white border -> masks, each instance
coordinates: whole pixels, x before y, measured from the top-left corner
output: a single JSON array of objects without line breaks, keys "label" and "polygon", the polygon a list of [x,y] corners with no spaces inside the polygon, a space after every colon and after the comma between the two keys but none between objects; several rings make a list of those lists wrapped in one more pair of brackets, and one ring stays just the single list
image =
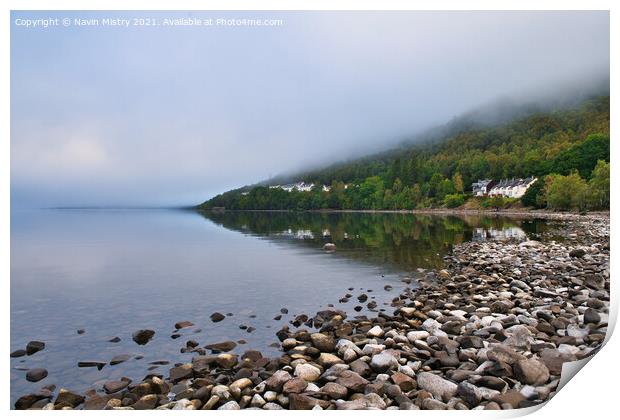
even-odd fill
[{"label": "white border", "polygon": [[[8,410],[10,406],[9,390],[10,366],[8,355],[10,351],[9,321],[10,317],[10,254],[10,126],[10,10],[610,10],[611,50],[611,75],[617,74],[618,66],[618,2],[603,0],[582,1],[574,0],[524,0],[518,1],[508,0],[500,2],[487,0],[442,0],[430,2],[398,0],[385,1],[367,0],[314,0],[264,0],[260,1],[242,0],[217,1],[211,0],[178,0],[171,3],[141,0],[59,0],[55,1],[33,0],[4,0],[1,7],[4,11],[1,22],[0,42],[2,46],[1,74],[2,78],[1,127],[3,134],[0,156],[0,170],[3,204],[0,208],[1,220],[0,233],[2,237],[0,268],[5,289],[2,298],[5,309],[3,314],[5,331],[2,337],[4,351],[3,378],[1,388],[3,409]],[[618,338],[612,335],[604,348],[543,408],[532,413],[529,418],[542,419],[551,416],[555,418],[609,418],[615,405],[620,370],[618,356],[620,349]],[[412,416],[427,418],[481,418],[514,417],[525,414],[524,409],[508,412],[441,412],[421,411],[412,413],[394,411],[388,412],[323,412],[318,415],[333,418],[334,416],[355,418]],[[233,412],[218,412],[217,417],[224,419],[240,416],[262,417],[267,416],[283,417],[292,415],[289,411],[274,412],[260,411]],[[9,415],[16,418],[30,418],[46,415],[42,412],[26,412],[10,411]],[[146,418],[175,414],[149,411],[132,413],[133,418]],[[619,297],[612,286],[612,312],[609,319],[616,320]],[[613,140],[618,121],[612,99],[611,127]],[[612,222],[612,250],[616,249],[618,235]],[[612,98],[617,98],[617,84],[612,76],[611,83]],[[82,415],[96,417],[105,416],[107,412],[82,412]],[[316,412],[295,412],[295,416],[308,418]],[[185,416],[203,416],[209,413],[183,412]],[[618,167],[614,164],[612,168],[612,179],[617,179]],[[612,273],[616,272],[617,262],[612,258]],[[616,203],[617,191],[612,190],[612,202]],[[115,412],[114,416],[128,416],[127,412]],[[612,157],[617,147],[612,139]]]}]

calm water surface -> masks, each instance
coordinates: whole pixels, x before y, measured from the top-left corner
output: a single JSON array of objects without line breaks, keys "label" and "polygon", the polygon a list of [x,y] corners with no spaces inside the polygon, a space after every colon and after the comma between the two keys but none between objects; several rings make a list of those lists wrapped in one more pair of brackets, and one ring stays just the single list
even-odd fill
[{"label": "calm water surface", "polygon": [[[186,340],[195,339],[202,345],[227,340],[248,340],[234,350],[259,349],[265,354],[275,354],[277,350],[268,346],[276,341],[275,332],[299,313],[313,314],[329,304],[355,315],[356,298],[342,305],[337,301],[347,293],[366,293],[379,303],[376,310],[388,310],[392,296],[407,285],[402,280],[416,276],[418,269],[442,267],[442,258],[455,243],[492,237],[535,235],[546,228],[544,222],[482,217],[463,218],[393,214],[243,213],[204,214],[172,210],[35,210],[12,212],[11,229],[11,351],[24,347],[29,340],[45,341],[46,349],[32,356],[11,359],[11,401],[48,383],[80,391],[126,375],[139,381],[149,370],[166,374],[170,366],[155,367],[149,363],[157,360],[190,361],[192,354],[179,354]],[[77,368],[77,361],[99,360],[106,362],[123,352],[139,357],[115,366],[106,365],[100,372],[97,368]],[[143,347],[131,341],[132,331],[145,328],[156,330],[155,338]],[[25,381],[25,369],[45,367],[50,375],[36,384]],[[170,339],[176,321],[191,320],[196,326],[182,330],[182,338]],[[208,317],[215,311],[234,314],[214,325]],[[322,251],[325,242],[334,242],[338,248],[333,254]],[[290,310],[280,321],[273,320],[282,307]],[[250,333],[239,328],[240,324],[257,328]],[[118,344],[106,341],[115,336],[122,338]],[[383,291],[386,284],[394,286],[394,292]]]}]

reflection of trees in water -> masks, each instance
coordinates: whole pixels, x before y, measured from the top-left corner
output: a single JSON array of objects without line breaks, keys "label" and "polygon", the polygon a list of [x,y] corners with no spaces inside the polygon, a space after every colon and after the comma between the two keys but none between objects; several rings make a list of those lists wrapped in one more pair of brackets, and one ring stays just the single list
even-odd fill
[{"label": "reflection of trees in water", "polygon": [[373,213],[325,213],[303,212],[202,212],[204,217],[225,228],[273,240],[287,241],[302,246],[320,249],[325,242],[334,242],[339,249],[338,256],[374,263],[394,265],[400,269],[412,270],[418,267],[438,267],[442,265],[442,258],[452,245],[474,239],[477,229],[496,234],[505,230],[526,232],[540,223],[523,225],[523,221],[501,217],[485,216],[422,215]]}]

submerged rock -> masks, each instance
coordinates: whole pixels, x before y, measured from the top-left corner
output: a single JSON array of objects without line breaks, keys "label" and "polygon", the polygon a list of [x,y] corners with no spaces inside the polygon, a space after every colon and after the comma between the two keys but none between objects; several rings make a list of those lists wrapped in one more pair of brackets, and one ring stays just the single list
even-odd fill
[{"label": "submerged rock", "polygon": [[140,345],[144,345],[148,343],[152,338],[155,334],[155,331],[148,329],[143,329],[141,330],[137,330],[137,331],[133,333],[132,337],[133,341]]},{"label": "submerged rock", "polygon": [[26,379],[30,382],[37,382],[43,379],[48,376],[48,372],[46,369],[40,368],[33,368],[35,369],[30,369],[26,374]]},{"label": "submerged rock", "polygon": [[40,341],[31,341],[27,344],[26,349],[26,354],[28,355],[32,355],[44,349],[45,347],[45,343]]},{"label": "submerged rock", "polygon": [[225,319],[225,316],[217,311],[210,316],[211,321],[216,323],[221,321]]}]

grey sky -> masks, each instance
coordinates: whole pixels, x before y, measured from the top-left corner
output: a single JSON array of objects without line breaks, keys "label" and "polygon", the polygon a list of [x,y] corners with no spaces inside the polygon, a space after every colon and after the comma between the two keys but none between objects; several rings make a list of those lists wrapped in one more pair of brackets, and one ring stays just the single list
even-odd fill
[{"label": "grey sky", "polygon": [[[11,40],[11,181],[14,206],[98,205],[168,205],[197,203],[219,192],[308,165],[336,161],[369,150],[376,150],[500,96],[516,94],[567,80],[587,80],[609,71],[609,18],[607,12],[236,12],[145,12],[57,13],[13,12]],[[15,19],[53,17],[217,17],[280,18],[285,22],[280,27],[68,28],[28,29],[15,25]]]}]

